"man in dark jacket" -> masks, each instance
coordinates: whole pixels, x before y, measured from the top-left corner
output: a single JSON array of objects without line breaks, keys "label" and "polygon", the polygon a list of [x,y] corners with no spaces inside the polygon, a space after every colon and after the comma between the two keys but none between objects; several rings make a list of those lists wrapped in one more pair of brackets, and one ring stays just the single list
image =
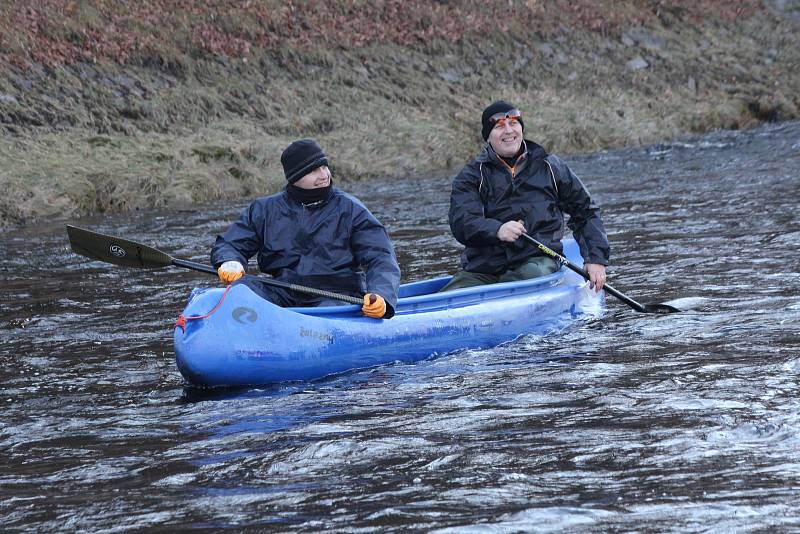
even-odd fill
[{"label": "man in dark jacket", "polygon": [[485,108],[482,115],[482,134],[487,143],[481,153],[455,177],[452,186],[449,221],[454,237],[466,247],[461,258],[462,269],[442,291],[484,284],[526,279],[555,272],[558,267],[556,262],[519,237],[526,232],[557,252],[562,253],[564,213],[570,214],[569,227],[579,245],[592,287],[599,291],[605,283],[605,267],[609,262],[610,248],[600,216],[600,211],[579,179],[561,159],[548,153],[539,145],[523,138],[524,124],[519,110],[509,103],[498,101]]},{"label": "man in dark jacket", "polygon": [[[242,277],[249,258],[256,255],[260,270],[278,280],[356,296],[364,296],[363,314],[375,318],[390,318],[394,315],[400,279],[400,271],[391,242],[385,229],[358,199],[333,187],[327,157],[320,147],[310,138],[293,142],[282,154],[281,160],[288,183],[284,191],[254,201],[222,235],[218,236],[211,252],[211,260],[223,282],[229,285]],[[247,276],[239,283],[244,283],[275,304],[288,307],[329,305],[335,302],[307,296],[260,283],[257,277]]]}]

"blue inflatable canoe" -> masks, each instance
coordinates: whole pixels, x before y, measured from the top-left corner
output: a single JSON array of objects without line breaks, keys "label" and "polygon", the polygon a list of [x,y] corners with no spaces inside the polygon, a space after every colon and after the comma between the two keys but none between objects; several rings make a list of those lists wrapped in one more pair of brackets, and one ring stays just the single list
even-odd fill
[{"label": "blue inflatable canoe", "polygon": [[[526,334],[542,334],[581,314],[585,308],[599,309],[602,302],[579,276],[563,267],[559,272],[536,279],[468,288],[442,293],[435,293],[451,278],[445,277],[401,285],[396,314],[392,319],[378,320],[364,317],[357,305],[305,308],[280,308],[261,298],[244,285],[193,291],[188,304],[173,333],[177,367],[188,382],[196,386],[245,386],[297,380],[312,380],[348,370],[369,367],[397,361],[410,362],[461,349],[491,347]],[[564,240],[565,257],[582,266],[577,244],[572,240]]]}]

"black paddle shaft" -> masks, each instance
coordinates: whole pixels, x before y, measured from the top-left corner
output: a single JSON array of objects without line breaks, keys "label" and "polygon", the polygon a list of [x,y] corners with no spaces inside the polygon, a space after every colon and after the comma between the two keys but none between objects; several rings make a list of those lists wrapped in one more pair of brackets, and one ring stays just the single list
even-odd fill
[{"label": "black paddle shaft", "polygon": [[[608,284],[604,284],[603,290],[625,303],[638,312],[647,313],[658,313],[662,314],[679,312],[680,310],[671,306],[663,304],[642,304],[625,295]],[[523,233],[521,237],[538,248],[542,252],[581,276],[586,280],[590,280],[588,273],[583,269],[529,235]]]},{"label": "black paddle shaft", "polygon": [[[137,268],[154,269],[175,266],[215,275],[217,271],[212,266],[178,258],[174,258],[162,251],[137,242],[100,233],[67,224],[67,231],[72,249],[75,253],[97,260],[118,265]],[[354,304],[362,305],[364,301],[360,298],[319,289],[289,283],[265,277],[258,277],[265,284],[290,290],[299,293],[313,295]]]},{"label": "black paddle shaft", "polygon": [[[319,289],[302,286],[285,282],[271,278],[261,277],[258,279],[267,284],[275,287],[279,287],[293,291],[343,301],[354,304],[363,305],[363,300],[359,298]],[[212,266],[194,262],[188,260],[173,258],[172,265],[207,273],[217,275],[217,271]]]}]

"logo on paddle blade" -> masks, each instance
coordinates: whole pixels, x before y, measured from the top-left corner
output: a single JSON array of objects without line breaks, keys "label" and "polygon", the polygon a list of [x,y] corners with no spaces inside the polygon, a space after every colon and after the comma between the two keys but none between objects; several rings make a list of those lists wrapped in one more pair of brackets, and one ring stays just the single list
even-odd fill
[{"label": "logo on paddle blade", "polygon": [[232,318],[237,322],[244,324],[249,323],[253,323],[257,320],[258,316],[255,310],[251,308],[247,307],[236,307],[232,312]]},{"label": "logo on paddle blade", "polygon": [[109,253],[116,257],[121,258],[126,256],[126,251],[120,246],[116,244],[113,244],[109,245]]}]

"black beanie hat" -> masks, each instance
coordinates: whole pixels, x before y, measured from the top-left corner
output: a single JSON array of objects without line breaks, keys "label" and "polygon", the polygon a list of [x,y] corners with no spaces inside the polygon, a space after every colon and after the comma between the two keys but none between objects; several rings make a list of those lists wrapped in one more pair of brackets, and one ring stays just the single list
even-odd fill
[{"label": "black beanie hat", "polygon": [[[482,127],[482,136],[485,142],[488,138],[493,126],[490,121],[490,117],[498,113],[502,113],[517,109],[516,107],[504,101],[500,100],[494,102],[484,109],[481,119]],[[524,131],[524,124],[521,118],[518,120]]]},{"label": "black beanie hat", "polygon": [[307,174],[320,166],[328,166],[328,161],[326,155],[318,144],[313,139],[301,139],[290,144],[283,152],[281,156],[281,161],[287,181],[291,184],[295,183]]}]

